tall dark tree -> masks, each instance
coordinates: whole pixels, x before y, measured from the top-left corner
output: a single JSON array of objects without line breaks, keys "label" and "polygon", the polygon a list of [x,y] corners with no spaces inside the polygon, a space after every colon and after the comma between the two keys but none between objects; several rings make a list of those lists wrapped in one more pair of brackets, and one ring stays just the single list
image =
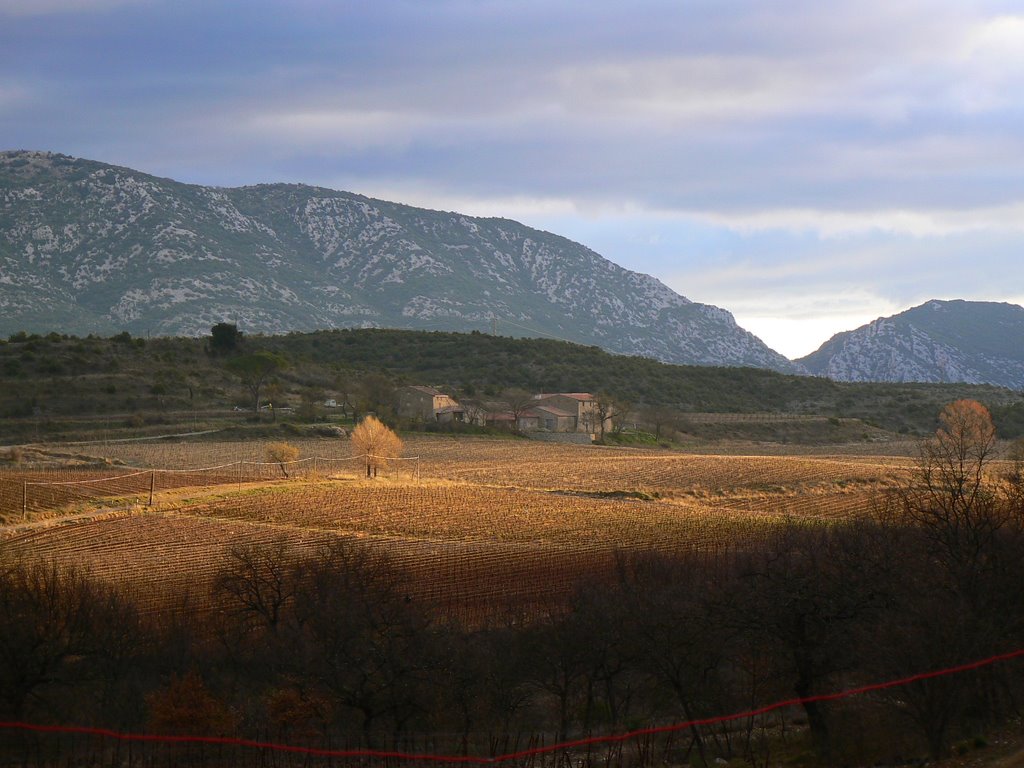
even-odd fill
[{"label": "tall dark tree", "polygon": [[85,578],[80,571],[52,564],[10,565],[0,563],[0,713],[14,720],[24,719],[33,701],[52,707],[56,699],[47,700],[46,692],[70,684],[88,673],[93,656],[97,650],[95,640],[99,607],[102,601],[101,591]]},{"label": "tall dark tree", "polygon": [[237,325],[231,323],[221,322],[211,327],[211,337],[209,343],[209,348],[212,353],[216,355],[224,355],[229,354],[237,350],[241,341],[243,333],[238,330]]}]

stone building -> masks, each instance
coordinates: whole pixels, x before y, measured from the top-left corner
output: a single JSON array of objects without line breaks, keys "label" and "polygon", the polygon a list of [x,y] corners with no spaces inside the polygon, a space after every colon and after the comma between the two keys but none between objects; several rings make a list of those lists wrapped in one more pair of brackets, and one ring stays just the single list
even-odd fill
[{"label": "stone building", "polygon": [[408,386],[399,388],[396,393],[397,401],[397,413],[400,418],[416,421],[445,423],[446,422],[462,422],[464,418],[464,412],[459,403],[452,397],[433,388],[425,386]]}]

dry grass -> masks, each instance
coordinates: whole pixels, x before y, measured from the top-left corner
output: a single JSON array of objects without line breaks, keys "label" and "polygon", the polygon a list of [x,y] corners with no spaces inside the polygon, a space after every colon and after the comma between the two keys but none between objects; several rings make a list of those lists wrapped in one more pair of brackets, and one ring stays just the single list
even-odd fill
[{"label": "dry grass", "polygon": [[578,551],[630,548],[654,549],[681,546],[702,548],[740,542],[766,524],[769,517],[695,501],[663,502],[621,498],[610,499],[530,490],[445,483],[322,483],[297,486],[281,485],[239,495],[225,495],[215,499],[181,504],[178,514],[357,535],[438,542],[518,543],[539,546],[570,546]]},{"label": "dry grass", "polygon": [[4,552],[11,557],[38,558],[81,567],[95,577],[125,586],[143,606],[160,607],[179,602],[189,594],[205,604],[213,577],[232,545],[273,541],[284,537],[295,552],[313,548],[325,540],[325,536],[296,529],[288,531],[225,521],[207,521],[197,518],[181,518],[155,513],[148,513],[73,522],[65,526],[46,526],[4,541]]}]

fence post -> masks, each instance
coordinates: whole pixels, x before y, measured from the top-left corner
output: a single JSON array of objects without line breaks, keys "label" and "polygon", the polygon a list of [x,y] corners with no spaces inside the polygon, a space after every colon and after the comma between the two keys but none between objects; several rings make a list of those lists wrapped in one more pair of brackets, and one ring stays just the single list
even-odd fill
[{"label": "fence post", "polygon": [[22,503],[23,511],[23,519],[27,519],[27,481],[23,481],[23,496]]},{"label": "fence post", "polygon": [[149,492],[149,499],[148,506],[151,507],[153,506],[153,502],[155,482],[155,470],[151,472],[151,480]]}]

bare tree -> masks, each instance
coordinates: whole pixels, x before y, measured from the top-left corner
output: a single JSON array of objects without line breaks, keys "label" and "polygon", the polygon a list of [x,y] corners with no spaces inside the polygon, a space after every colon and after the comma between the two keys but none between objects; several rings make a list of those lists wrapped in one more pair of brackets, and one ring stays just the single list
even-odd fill
[{"label": "bare tree", "polygon": [[594,402],[594,408],[595,418],[599,442],[604,440],[607,425],[611,423],[618,412],[618,406],[611,395],[605,392],[596,394]]},{"label": "bare tree", "polygon": [[482,426],[485,424],[485,419],[487,411],[486,405],[479,399],[471,397],[468,398],[464,397],[458,400],[463,409],[466,424]]},{"label": "bare tree", "polygon": [[[626,595],[634,656],[638,665],[674,700],[683,718],[694,721],[718,711],[728,711],[722,699],[729,689],[723,674],[733,638],[739,631],[723,614],[724,571],[694,557],[643,553],[620,560],[620,587]],[[690,728],[691,748],[696,748],[701,764],[709,765],[708,743],[717,739],[709,727],[695,724]]]},{"label": "bare tree", "polygon": [[44,691],[55,686],[66,685],[87,671],[91,656],[98,651],[94,643],[102,592],[86,579],[80,571],[55,564],[0,564],[0,711],[15,720],[23,719],[32,701],[44,701]]},{"label": "bare tree", "polygon": [[353,385],[350,379],[344,376],[338,375],[333,381],[331,386],[338,395],[336,398],[337,406],[341,411],[344,418],[351,418],[354,422],[358,417],[358,411],[356,405],[357,399],[353,392]]},{"label": "bare tree", "polygon": [[[637,590],[628,590],[619,585],[594,582],[588,579],[580,581],[572,600],[573,625],[578,635],[586,638],[584,652],[586,667],[585,681],[586,693],[582,722],[583,732],[589,732],[597,719],[604,715],[606,725],[617,730],[629,716],[634,702],[643,690],[650,687],[644,680],[641,661],[644,657],[642,643],[638,642],[636,605],[626,597]],[[619,556],[619,571],[623,571],[623,557]]]},{"label": "bare tree", "polygon": [[232,547],[228,554],[227,562],[214,583],[214,591],[229,599],[229,610],[249,623],[255,622],[275,634],[284,619],[284,610],[293,597],[295,586],[294,567],[287,556],[286,542],[282,539],[270,544],[249,544]]},{"label": "bare tree", "polygon": [[1024,505],[1024,438],[1018,438],[1010,447],[1008,458],[1011,463],[1011,467],[1005,478],[1008,483],[1011,498],[1016,499],[1020,505]]},{"label": "bare tree", "polygon": [[[939,669],[953,666],[986,654],[992,639],[982,632],[976,617],[950,582],[948,570],[938,568],[929,553],[931,546],[921,530],[899,523],[886,527],[886,537],[881,540],[878,552],[887,560],[898,565],[889,575],[888,587],[893,600],[865,635],[863,662],[877,679],[904,677],[922,669]],[[941,759],[946,752],[950,734],[965,710],[971,706],[971,690],[976,681],[969,675],[962,674],[923,681],[882,694],[890,701],[894,716],[907,720],[924,738],[932,759]]]},{"label": "bare tree", "polygon": [[523,631],[523,644],[527,661],[526,678],[530,686],[554,699],[557,709],[557,740],[565,740],[568,735],[573,704],[583,696],[588,668],[587,649],[590,639],[583,634],[574,619],[574,614],[565,615],[563,607],[551,605]]},{"label": "bare tree", "polygon": [[504,391],[501,396],[501,401],[506,405],[512,416],[515,431],[520,431],[519,423],[522,416],[531,408],[535,406],[537,402],[533,395],[526,390],[519,388],[511,388]]},{"label": "bare tree", "polygon": [[679,417],[679,412],[672,408],[657,406],[648,406],[641,411],[640,418],[642,423],[654,432],[655,440],[660,441],[665,433],[669,433],[678,429]]},{"label": "bare tree", "polygon": [[260,411],[261,394],[264,387],[275,373],[288,365],[287,360],[278,354],[266,351],[260,351],[252,354],[242,355],[229,359],[226,365],[227,369],[239,377],[243,385],[252,396],[254,412],[258,415]]},{"label": "bare tree", "polygon": [[827,528],[806,527],[790,524],[784,528],[760,551],[749,555],[739,570],[743,586],[734,603],[734,623],[751,639],[760,639],[761,646],[770,648],[776,664],[798,698],[807,699],[803,704],[811,736],[820,759],[831,764],[831,732],[826,704],[810,698],[827,690],[837,674],[855,667],[857,647],[853,639],[861,628],[870,625],[885,604],[886,592],[880,568],[873,565],[876,548],[864,528],[851,523]]},{"label": "bare tree", "polygon": [[[1024,578],[1024,496],[1018,493],[1013,477],[998,479],[989,467],[995,448],[995,430],[987,408],[972,400],[960,400],[945,406],[939,417],[940,425],[934,436],[922,444],[917,466],[907,482],[893,492],[891,538],[901,541],[896,555],[904,566],[900,578],[893,580],[899,599],[892,618],[880,626],[882,671],[886,674],[906,674],[926,661],[934,667],[951,666],[994,652],[1008,643],[1015,643],[1024,627],[1024,604],[1019,587]],[[982,686],[980,676],[961,676],[909,686],[901,695],[901,705],[926,738],[933,759],[945,755],[952,731],[966,710],[991,711],[997,685],[991,679]]]},{"label": "bare tree", "polygon": [[336,703],[358,714],[363,736],[371,747],[377,744],[384,727],[400,734],[415,715],[425,712],[434,690],[429,681],[435,650],[429,610],[409,595],[398,571],[384,552],[339,540],[302,565],[302,578],[295,597],[297,622],[308,658],[303,660],[303,666],[312,669]]},{"label": "bare tree", "polygon": [[999,530],[1012,521],[1015,511],[999,498],[997,485],[987,476],[995,445],[995,430],[988,410],[980,403],[970,400],[959,400],[946,406],[939,416],[940,426],[932,438],[922,443],[917,467],[910,481],[897,491],[899,502],[907,519],[921,528],[935,545],[934,554],[942,559],[946,567],[958,569],[963,579],[973,581],[984,557],[999,535]]},{"label": "bare tree", "polygon": [[994,450],[996,438],[995,429],[989,412],[982,404],[972,400],[959,400],[946,406],[939,415],[940,425],[933,438],[922,443],[918,476],[929,502],[944,514],[955,516],[965,514],[985,492],[985,470]]},{"label": "bare tree", "polygon": [[613,432],[618,433],[622,432],[631,419],[635,419],[634,409],[633,404],[629,401],[620,397],[616,397],[613,401],[612,413],[610,415],[612,422]]}]

